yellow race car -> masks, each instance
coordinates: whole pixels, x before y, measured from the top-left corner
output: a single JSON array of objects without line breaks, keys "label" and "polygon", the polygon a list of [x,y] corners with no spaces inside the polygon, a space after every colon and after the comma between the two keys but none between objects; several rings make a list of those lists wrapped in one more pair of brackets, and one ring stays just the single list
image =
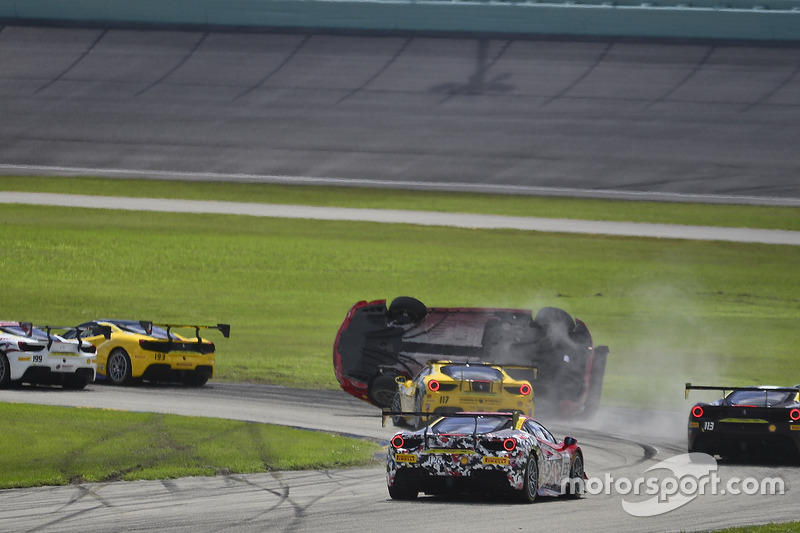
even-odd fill
[{"label": "yellow race car", "polygon": [[[218,329],[225,338],[229,337],[230,326],[226,324],[210,326],[155,324],[145,321],[104,319],[81,324],[77,330],[83,332],[81,338],[97,347],[97,379],[116,385],[123,385],[140,380],[181,382],[191,386],[202,386],[213,376],[215,364],[215,343],[200,337],[200,329]],[[195,337],[185,337],[172,332],[172,328],[189,328],[195,330]]]},{"label": "yellow race car", "polygon": [[[534,394],[530,381],[513,379],[501,366],[484,363],[475,363],[444,361],[432,361],[426,366],[411,380],[401,376],[396,377],[398,388],[391,411],[398,413],[392,417],[395,425],[409,425],[413,427],[420,427],[431,420],[424,413],[483,412],[493,412],[518,411],[525,415],[532,417],[534,413]],[[536,369],[531,367],[514,367],[529,370],[531,377],[535,379]]]}]

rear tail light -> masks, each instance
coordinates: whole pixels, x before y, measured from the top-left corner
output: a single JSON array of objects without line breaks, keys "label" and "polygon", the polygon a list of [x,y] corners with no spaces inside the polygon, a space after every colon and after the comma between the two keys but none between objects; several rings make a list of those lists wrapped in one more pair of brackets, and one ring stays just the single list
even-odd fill
[{"label": "rear tail light", "polygon": [[531,385],[523,384],[520,388],[520,394],[526,396],[531,394],[532,390],[530,386]]},{"label": "rear tail light", "polygon": [[428,383],[428,389],[433,392],[437,392],[439,390],[440,386],[439,382],[436,380],[430,380]]},{"label": "rear tail light", "polygon": [[90,344],[83,344],[83,342],[80,346],[80,351],[87,353],[92,354],[96,353],[96,348],[94,345]]},{"label": "rear tail light", "polygon": [[704,412],[701,406],[694,406],[691,411],[691,414],[696,418],[700,418],[702,417]]},{"label": "rear tail light", "polygon": [[404,442],[404,438],[400,435],[395,435],[392,440],[391,443],[394,448],[403,448]]},{"label": "rear tail light", "polygon": [[516,439],[512,438],[508,438],[503,441],[503,448],[507,451],[512,451],[516,449],[517,443]]},{"label": "rear tail light", "polygon": [[789,416],[792,421],[796,421],[800,420],[800,409],[795,408],[791,410]]}]

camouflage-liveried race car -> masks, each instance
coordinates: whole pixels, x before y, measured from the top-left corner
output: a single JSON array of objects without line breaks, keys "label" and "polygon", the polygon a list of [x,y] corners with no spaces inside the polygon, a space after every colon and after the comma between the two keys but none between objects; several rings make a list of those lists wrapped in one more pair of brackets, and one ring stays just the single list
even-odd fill
[{"label": "camouflage-liveried race car", "polygon": [[[533,502],[538,496],[579,495],[583,493],[585,476],[583,455],[574,438],[568,436],[560,442],[545,428],[533,419],[517,413],[451,413],[439,418],[421,430],[400,432],[392,438],[387,455],[387,486],[391,498],[405,500],[416,499],[420,492],[431,494],[477,492],[493,495],[508,495],[521,502]],[[384,412],[388,416],[395,416],[395,412]]]},{"label": "camouflage-liveried race car", "polygon": [[490,308],[428,308],[419,300],[409,297],[398,297],[387,307],[386,300],[360,301],[349,310],[336,336],[333,353],[334,370],[341,387],[349,394],[383,408],[390,407],[398,390],[396,377],[411,379],[432,360],[466,361],[532,367],[538,370],[536,377],[523,370],[508,370],[512,378],[533,383],[538,408],[543,412],[554,411],[565,416],[590,415],[599,405],[608,350],[607,346],[594,346],[592,336],[584,322],[574,319],[564,310],[552,307],[541,308],[534,316],[531,310]]}]

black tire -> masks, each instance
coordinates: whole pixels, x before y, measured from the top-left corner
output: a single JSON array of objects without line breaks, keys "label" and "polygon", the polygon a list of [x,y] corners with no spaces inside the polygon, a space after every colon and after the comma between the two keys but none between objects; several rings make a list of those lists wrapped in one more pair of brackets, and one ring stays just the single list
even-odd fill
[{"label": "black tire", "polygon": [[[411,427],[414,429],[420,429],[425,426],[428,421],[430,420],[426,417],[415,415],[411,421]],[[414,410],[416,412],[422,412],[422,396],[419,392],[415,395]]]},{"label": "black tire", "polygon": [[210,377],[204,372],[195,371],[186,374],[183,379],[182,383],[186,386],[193,387],[200,387],[206,384]]},{"label": "black tire", "polygon": [[11,385],[10,373],[10,365],[4,353],[0,353],[0,388],[7,388]]},{"label": "black tire", "polygon": [[419,492],[416,487],[412,486],[408,483],[396,480],[393,486],[388,486],[388,489],[390,497],[395,500],[401,500],[408,501],[417,499]]},{"label": "black tire", "polygon": [[554,307],[545,307],[538,310],[534,322],[549,331],[553,330],[557,333],[567,333],[572,332],[577,325],[571,315],[562,309]]},{"label": "black tire", "polygon": [[81,390],[85,389],[88,384],[88,381],[85,377],[78,376],[66,378],[63,384],[63,389],[74,390]]},{"label": "black tire", "polygon": [[574,458],[570,469],[569,480],[570,481],[567,485],[566,494],[572,498],[580,498],[584,492],[584,473],[583,460],[581,454],[576,454]]},{"label": "black tire", "polygon": [[397,392],[397,383],[394,375],[383,374],[376,377],[369,386],[369,392],[370,398],[375,405],[384,408],[390,408]]},{"label": "black tire", "polygon": [[539,484],[539,472],[538,463],[535,457],[531,456],[529,459],[525,469],[523,487],[517,494],[518,500],[523,503],[532,503],[535,501],[538,494]]},{"label": "black tire", "polygon": [[[392,411],[397,412],[401,412],[401,401],[400,392],[396,392],[394,397],[391,408]],[[406,425],[404,417],[399,415],[392,415],[393,426],[404,426]]]},{"label": "black tire", "polygon": [[389,322],[397,324],[412,324],[421,321],[427,314],[427,307],[420,301],[414,298],[404,296],[394,299],[388,307],[387,318]]},{"label": "black tire", "polygon": [[124,385],[129,383],[131,379],[131,363],[130,358],[126,352],[120,348],[116,348],[110,353],[106,362],[106,379],[110,384],[117,385]]}]

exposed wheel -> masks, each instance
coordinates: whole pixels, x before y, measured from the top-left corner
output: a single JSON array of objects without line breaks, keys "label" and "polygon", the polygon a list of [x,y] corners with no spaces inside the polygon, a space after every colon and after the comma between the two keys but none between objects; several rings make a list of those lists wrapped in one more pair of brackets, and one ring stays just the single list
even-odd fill
[{"label": "exposed wheel", "polygon": [[580,455],[576,455],[570,468],[569,481],[567,485],[567,494],[571,497],[578,498],[584,493],[584,470],[582,457]]},{"label": "exposed wheel", "polygon": [[10,384],[10,366],[8,360],[4,354],[0,352],[0,388],[7,388]]},{"label": "exposed wheel", "polygon": [[[423,427],[428,420],[426,417],[415,415],[411,421],[411,427],[414,429],[419,429]],[[418,393],[415,395],[414,410],[416,412],[422,412],[422,395]]]},{"label": "exposed wheel", "polygon": [[[395,412],[399,412],[402,410],[400,392],[396,392],[394,398],[392,402],[391,410]],[[392,415],[393,426],[402,426],[406,425],[404,417],[399,415]]]},{"label": "exposed wheel", "polygon": [[524,503],[530,503],[534,502],[537,496],[539,487],[539,471],[537,461],[535,457],[530,457],[526,466],[524,477],[523,487],[517,495],[519,500]]},{"label": "exposed wheel", "polygon": [[543,327],[548,331],[555,330],[556,334],[566,334],[574,330],[576,326],[574,320],[571,315],[562,309],[554,307],[544,307],[538,311],[534,320],[538,324]]},{"label": "exposed wheel", "polygon": [[131,363],[128,354],[122,348],[117,348],[112,351],[107,359],[106,368],[106,373],[107,381],[114,385],[123,385],[129,382],[131,377]]},{"label": "exposed wheel", "polygon": [[369,386],[369,394],[372,401],[380,407],[387,408],[391,406],[397,391],[397,383],[394,375],[390,375],[382,374],[375,378]]},{"label": "exposed wheel", "polygon": [[420,321],[427,315],[427,307],[421,301],[411,297],[402,296],[393,300],[389,306],[387,315],[388,321],[397,324],[412,324]]},{"label": "exposed wheel", "polygon": [[418,492],[417,487],[406,481],[395,478],[394,486],[388,486],[388,490],[391,498],[397,500],[413,500],[417,499],[419,491]]}]

